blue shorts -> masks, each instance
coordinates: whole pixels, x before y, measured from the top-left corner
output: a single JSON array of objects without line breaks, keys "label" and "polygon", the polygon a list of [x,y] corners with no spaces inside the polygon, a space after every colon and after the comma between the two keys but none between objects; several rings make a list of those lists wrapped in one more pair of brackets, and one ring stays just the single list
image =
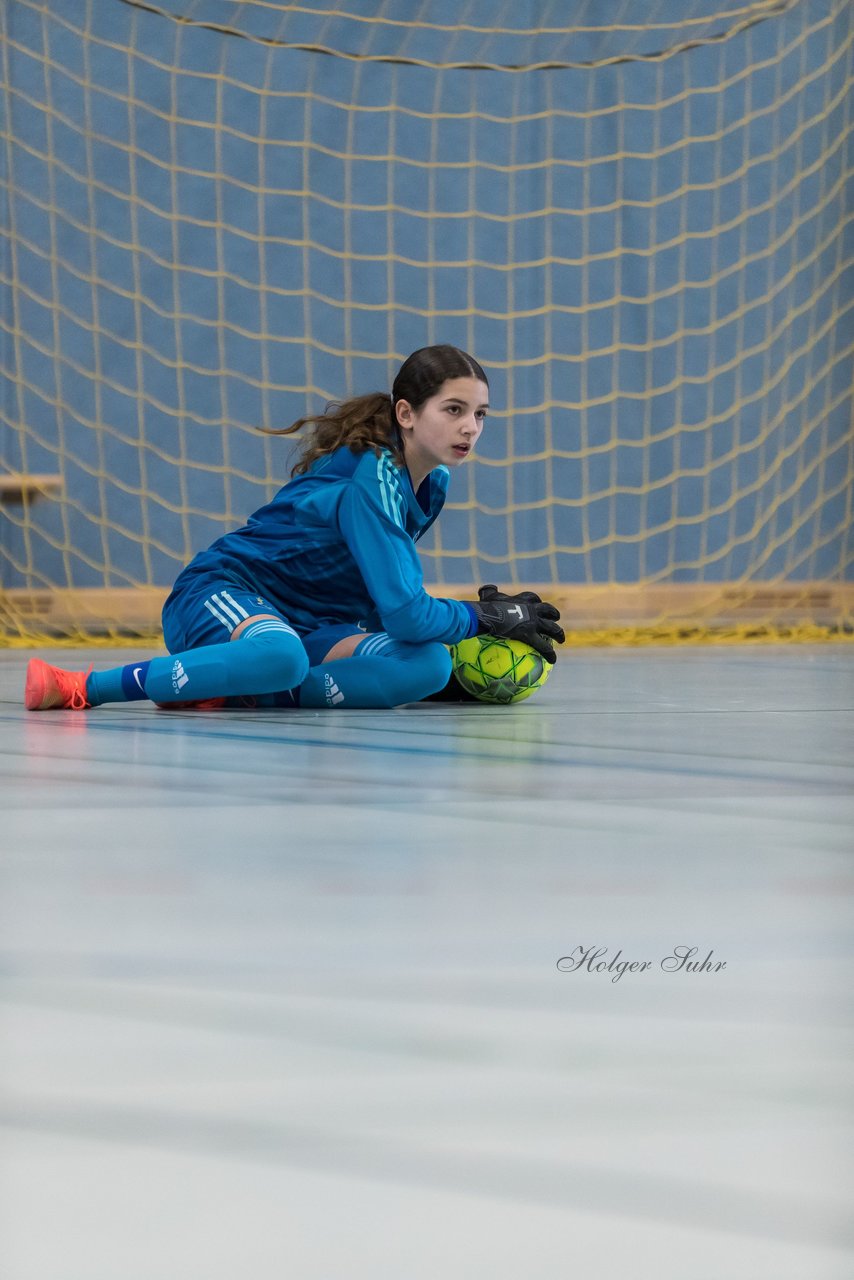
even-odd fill
[{"label": "blue shorts", "polygon": [[228,580],[201,576],[185,582],[170,594],[163,608],[162,622],[165,644],[170,654],[228,641],[235,629],[248,618],[260,614],[271,615],[281,620],[303,643],[311,666],[317,666],[339,640],[352,635],[366,633],[355,623],[323,624],[308,632],[297,630],[282,612],[266,598]]}]

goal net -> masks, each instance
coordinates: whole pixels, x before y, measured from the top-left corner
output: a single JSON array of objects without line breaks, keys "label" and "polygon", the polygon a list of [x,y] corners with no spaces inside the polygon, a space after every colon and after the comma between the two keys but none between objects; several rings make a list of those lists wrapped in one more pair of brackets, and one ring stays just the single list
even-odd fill
[{"label": "goal net", "polygon": [[469,349],[490,373],[492,410],[475,458],[453,477],[449,506],[422,549],[428,585],[463,597],[481,582],[544,587],[563,604],[570,627],[583,636],[846,635],[854,618],[852,543],[854,291],[851,112],[853,6],[846,0],[688,0],[509,3],[492,0],[303,0],[299,5],[258,0],[7,0],[1,15],[4,120],[0,180],[0,634],[7,643],[154,637],[161,603],[180,567],[224,530],[238,526],[288,478],[292,444],[264,434],[345,395],[386,388],[409,351],[439,341]]}]

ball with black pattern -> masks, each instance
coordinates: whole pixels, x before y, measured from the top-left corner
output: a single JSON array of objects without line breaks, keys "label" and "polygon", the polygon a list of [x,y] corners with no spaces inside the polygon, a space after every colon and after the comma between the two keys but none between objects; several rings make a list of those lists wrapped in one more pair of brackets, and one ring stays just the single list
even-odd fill
[{"label": "ball with black pattern", "polygon": [[506,705],[515,703],[527,698],[545,683],[552,668],[536,650],[520,641],[483,635],[464,640],[450,648],[454,677],[465,690],[481,701]]}]

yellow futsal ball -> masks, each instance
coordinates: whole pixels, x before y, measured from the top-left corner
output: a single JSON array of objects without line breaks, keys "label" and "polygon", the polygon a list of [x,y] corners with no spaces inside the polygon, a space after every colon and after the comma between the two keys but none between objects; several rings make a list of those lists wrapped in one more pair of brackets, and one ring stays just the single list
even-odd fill
[{"label": "yellow futsal ball", "polygon": [[551,665],[533,648],[522,642],[510,639],[481,635],[464,640],[451,648],[454,677],[465,690],[482,701],[503,704],[515,703],[528,697],[544,684],[551,671]]}]

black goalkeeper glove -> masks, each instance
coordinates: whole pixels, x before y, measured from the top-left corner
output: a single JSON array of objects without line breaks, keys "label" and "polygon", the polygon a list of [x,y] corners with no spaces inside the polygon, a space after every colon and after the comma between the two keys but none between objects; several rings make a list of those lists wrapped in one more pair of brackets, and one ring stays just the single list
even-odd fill
[{"label": "black goalkeeper glove", "polygon": [[534,604],[542,603],[541,597],[532,591],[524,591],[514,595],[502,593],[493,583],[479,587],[478,595],[480,602],[503,601],[520,602]]},{"label": "black goalkeeper glove", "polygon": [[[563,642],[565,638],[564,630],[557,623],[561,613],[552,605],[535,599],[523,600],[519,597],[500,599],[501,592],[484,599],[482,587],[480,602],[470,603],[478,622],[478,634],[487,634],[519,640],[534,648],[551,664],[556,663],[556,654],[551,640]],[[533,597],[535,593],[522,593]]]}]

